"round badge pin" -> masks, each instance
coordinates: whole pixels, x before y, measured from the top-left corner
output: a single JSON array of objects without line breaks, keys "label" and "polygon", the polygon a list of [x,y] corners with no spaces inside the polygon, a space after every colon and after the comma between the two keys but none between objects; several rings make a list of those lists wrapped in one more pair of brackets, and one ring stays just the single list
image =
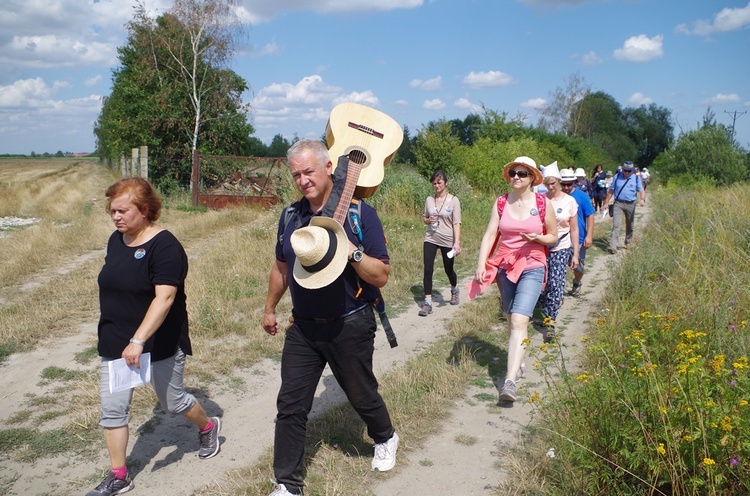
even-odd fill
[{"label": "round badge pin", "polygon": [[559,208],[555,211],[559,214],[562,213],[562,208]]},{"label": "round badge pin", "polygon": [[134,256],[135,259],[142,259],[146,254],[146,253],[145,249],[141,248],[140,248],[135,251]]},{"label": "round badge pin", "polygon": [[534,216],[538,215],[539,212],[538,211],[536,208],[532,208],[530,211],[530,213],[533,217]]}]

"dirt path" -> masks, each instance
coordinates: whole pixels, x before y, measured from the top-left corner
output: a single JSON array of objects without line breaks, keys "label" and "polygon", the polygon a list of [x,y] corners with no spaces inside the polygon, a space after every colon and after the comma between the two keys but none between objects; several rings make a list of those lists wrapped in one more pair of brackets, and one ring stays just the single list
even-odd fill
[{"label": "dirt path", "polygon": [[[474,400],[473,396],[487,391],[474,386],[468,389],[462,401],[458,401],[442,425],[442,432],[432,438],[423,446],[416,447],[407,453],[402,453],[395,472],[376,486],[374,492],[376,496],[453,495],[465,496],[494,494],[499,483],[507,474],[498,464],[498,452],[515,447],[520,440],[523,429],[533,421],[532,408],[527,399],[537,391],[543,394],[545,386],[539,373],[531,365],[532,360],[527,357],[526,375],[519,382],[519,399],[511,406],[488,408],[487,403]],[[616,257],[605,254],[589,258],[582,282],[581,296],[577,298],[566,296],[557,319],[559,339],[567,346],[568,370],[575,369],[576,359],[581,349],[581,341],[596,315],[601,299],[608,284],[609,267],[624,256],[624,248]],[[648,205],[637,210],[636,235],[647,220],[649,213]],[[530,329],[531,346],[538,348],[542,343],[542,335]],[[612,221],[597,214],[596,223],[607,226],[607,244]],[[476,442],[468,444],[456,440],[472,437]],[[498,396],[502,383],[496,384]],[[621,230],[621,240],[624,233],[624,221]]]},{"label": "dirt path", "polygon": [[[131,423],[129,458],[137,463],[133,470],[136,489],[129,494],[183,496],[211,482],[226,484],[225,474],[252,464],[272,446],[276,395],[279,385],[279,364],[267,359],[250,369],[234,371],[232,379],[212,387],[209,395],[199,397],[209,414],[223,416],[222,452],[212,460],[202,461],[197,458],[197,436],[193,427],[184,419],[155,412],[154,419],[144,426]],[[380,496],[449,494],[462,495],[485,494],[503,478],[503,472],[495,467],[497,447],[514,445],[531,417],[529,404],[522,400],[499,414],[482,402],[459,401],[443,425],[443,433],[419,447],[404,439],[397,468],[384,476],[374,492]],[[108,467],[107,451],[103,450],[91,460],[64,455],[47,458],[31,463],[22,463],[0,451],[0,487],[9,495],[64,495],[83,494],[98,481],[100,471]],[[78,366],[70,357],[95,343],[96,330],[94,324],[86,324],[75,335],[42,345],[33,352],[14,355],[0,367],[0,418],[7,419],[22,408],[27,394],[55,394],[48,387],[40,383],[40,372],[48,366],[96,371],[96,365]],[[436,298],[434,314],[427,318],[417,317],[417,307],[391,320],[398,335],[399,347],[390,350],[382,331],[376,336],[375,371],[382,373],[418,354],[445,332],[445,324],[464,303],[456,307],[442,303]],[[566,298],[560,317],[562,337],[574,353],[588,324],[589,312],[605,288],[606,265],[616,257],[599,256],[586,272],[581,299]],[[343,395],[328,371],[320,384],[313,412],[314,417],[344,399]],[[540,387],[539,377],[530,365],[519,389],[523,400]],[[469,446],[454,441],[458,434],[474,436],[479,441]],[[537,346],[541,339],[536,333],[531,341]],[[643,223],[644,209],[640,209],[638,223]],[[148,431],[143,435],[137,435],[141,427]],[[466,399],[478,392],[470,389]],[[99,396],[94,392],[93,401]]]}]

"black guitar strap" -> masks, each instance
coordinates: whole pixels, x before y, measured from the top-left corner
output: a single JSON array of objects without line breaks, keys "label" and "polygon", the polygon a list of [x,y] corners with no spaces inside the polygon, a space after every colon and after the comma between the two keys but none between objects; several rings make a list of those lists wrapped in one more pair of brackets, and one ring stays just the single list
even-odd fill
[{"label": "black guitar strap", "polygon": [[343,155],[338,158],[337,166],[333,173],[333,181],[334,183],[332,191],[326,203],[321,211],[321,215],[327,217],[333,217],[340,201],[344,186],[345,186],[348,172],[349,157],[347,155]]},{"label": "black guitar strap", "polygon": [[[338,158],[338,163],[333,175],[334,186],[330,195],[326,203],[321,211],[321,216],[333,217],[339,204],[348,173],[349,158],[346,154]],[[385,303],[379,290],[378,291],[378,297],[376,301],[372,303],[379,317],[387,339],[391,348],[398,346],[397,340],[394,332],[386,313]],[[361,238],[361,230],[359,235]],[[349,215],[351,218],[351,211]]]}]

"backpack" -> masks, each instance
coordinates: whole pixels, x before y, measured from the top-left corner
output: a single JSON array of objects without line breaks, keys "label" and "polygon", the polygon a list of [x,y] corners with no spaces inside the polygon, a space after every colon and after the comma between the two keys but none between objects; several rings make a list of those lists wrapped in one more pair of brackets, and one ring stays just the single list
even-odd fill
[{"label": "backpack", "polygon": [[[347,218],[352,232],[359,239],[359,249],[363,249],[362,242],[363,237],[360,219],[361,219],[361,200],[357,198],[352,198],[349,208]],[[278,240],[279,244],[283,244],[284,234],[290,222],[294,219],[295,223],[295,230],[301,227],[301,223],[299,214],[300,202],[296,202],[286,207],[283,213],[283,223],[282,228],[278,236]]]},{"label": "backpack", "polygon": [[[546,199],[545,195],[539,193],[535,193],[536,205],[542,226],[542,234],[546,234],[545,216],[546,214]],[[497,206],[499,217],[501,218],[508,199],[508,193],[499,197],[497,201]],[[489,253],[489,258],[494,254],[500,239],[500,232],[499,229],[492,247]],[[544,244],[545,252],[548,256],[549,253],[549,247]]]}]

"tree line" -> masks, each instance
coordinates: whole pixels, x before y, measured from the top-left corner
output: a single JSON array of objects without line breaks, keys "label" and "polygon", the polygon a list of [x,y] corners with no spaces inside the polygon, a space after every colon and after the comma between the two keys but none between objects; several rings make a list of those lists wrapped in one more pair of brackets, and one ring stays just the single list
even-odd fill
[{"label": "tree line", "polygon": [[[214,155],[283,156],[294,141],[277,134],[268,146],[252,134],[256,131],[248,120],[249,107],[240,98],[250,88],[247,82],[228,67],[236,48],[246,35],[245,27],[234,14],[234,0],[175,0],[171,8],[162,15],[150,17],[143,3],[137,3],[133,19],[127,24],[128,40],[118,51],[119,66],[112,71],[112,93],[104,98],[102,109],[94,128],[99,157],[116,160],[136,146],[149,145],[150,173],[156,185],[164,189],[189,185],[192,151]],[[542,165],[556,161],[562,166],[591,170],[597,163],[611,171],[627,159],[642,167],[649,167],[664,180],[678,177],[724,184],[747,179],[750,161],[749,153],[731,138],[732,134],[715,120],[710,108],[696,130],[683,133],[675,140],[670,109],[656,105],[623,108],[612,96],[602,91],[593,91],[580,75],[573,74],[565,87],[555,89],[536,126],[527,124],[528,117],[486,108],[463,119],[439,120],[424,124],[413,137],[407,127],[396,160],[410,165],[427,177],[436,169],[463,175],[476,187],[489,190],[502,182],[500,165],[520,155],[529,155]]]}]

